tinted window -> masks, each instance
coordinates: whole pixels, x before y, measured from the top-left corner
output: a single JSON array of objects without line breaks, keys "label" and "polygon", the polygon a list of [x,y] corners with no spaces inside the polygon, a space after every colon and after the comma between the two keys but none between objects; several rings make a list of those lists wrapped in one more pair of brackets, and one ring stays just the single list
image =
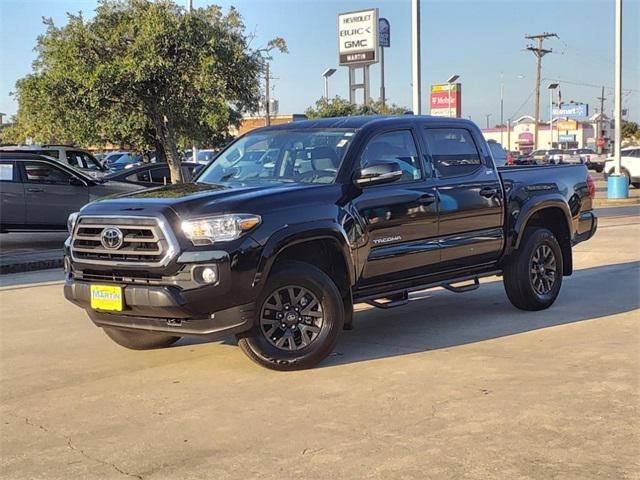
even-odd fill
[{"label": "tinted window", "polygon": [[425,129],[425,140],[434,165],[437,169],[441,177],[449,177],[470,174],[479,168],[482,162],[474,141],[469,131],[458,128],[440,128],[430,129]]},{"label": "tinted window", "polygon": [[413,136],[410,131],[405,130],[384,133],[375,137],[369,141],[362,154],[360,164],[362,169],[368,165],[388,161],[396,161],[404,172],[401,180],[416,180],[421,178],[421,168],[416,146]]},{"label": "tinted window", "polygon": [[125,177],[126,182],[127,181],[134,182],[144,182],[149,183],[153,180],[151,180],[151,176],[149,170],[144,170],[139,172],[131,174]]},{"label": "tinted window", "polygon": [[25,162],[24,166],[27,182],[35,183],[58,184],[69,184],[69,180],[71,175],[56,167],[50,164],[42,162]]},{"label": "tinted window", "polygon": [[163,184],[167,184],[171,183],[171,179],[170,172],[168,166],[166,167],[158,168],[150,170],[151,176],[151,182],[156,183]]},{"label": "tinted window", "polygon": [[506,165],[507,161],[507,153],[501,145],[497,143],[493,142],[489,142],[488,145],[491,151],[494,162],[496,166],[502,166]]},{"label": "tinted window", "polygon": [[59,154],[57,150],[34,150],[33,152],[29,151],[29,153],[32,153],[45,156],[52,158],[56,160],[59,160]]},{"label": "tinted window", "polygon": [[0,181],[7,181],[11,182],[13,181],[17,181],[17,178],[15,166],[13,162],[0,162]]}]

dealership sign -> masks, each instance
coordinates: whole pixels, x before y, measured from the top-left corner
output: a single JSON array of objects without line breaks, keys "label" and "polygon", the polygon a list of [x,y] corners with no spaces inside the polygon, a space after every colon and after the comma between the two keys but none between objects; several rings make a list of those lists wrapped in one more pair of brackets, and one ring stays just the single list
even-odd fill
[{"label": "dealership sign", "polygon": [[[461,117],[461,86],[460,82],[455,84],[436,84],[431,86],[430,109],[430,114],[436,116],[442,116]],[[449,92],[449,88],[451,88],[451,92]]]},{"label": "dealership sign", "polygon": [[338,23],[339,65],[345,65],[369,64],[377,62],[378,40],[378,9],[369,9],[360,11],[338,14]]},{"label": "dealership sign", "polygon": [[379,27],[378,32],[378,44],[380,47],[389,48],[390,46],[390,25],[389,21],[385,18],[380,18],[378,23]]},{"label": "dealership sign", "polygon": [[559,107],[554,107],[552,111],[554,117],[580,118],[588,117],[588,104],[580,103],[566,103],[568,104],[563,104]]},{"label": "dealership sign", "polygon": [[574,134],[560,134],[558,138],[558,141],[562,143],[570,142],[574,142],[576,139],[576,135]]}]

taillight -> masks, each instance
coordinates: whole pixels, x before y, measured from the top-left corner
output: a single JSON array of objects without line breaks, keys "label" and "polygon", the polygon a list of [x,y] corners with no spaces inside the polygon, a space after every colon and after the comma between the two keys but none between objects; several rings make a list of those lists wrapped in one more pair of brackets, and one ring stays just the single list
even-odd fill
[{"label": "taillight", "polygon": [[589,162],[590,162],[590,155],[587,155],[586,157],[586,161]]},{"label": "taillight", "polygon": [[563,161],[563,155],[559,155],[559,161]]},{"label": "taillight", "polygon": [[589,192],[589,198],[594,199],[596,195],[596,186],[594,181],[591,175],[589,174],[588,173],[587,180],[587,184]]},{"label": "taillight", "polygon": [[510,153],[508,153],[507,158],[507,164],[509,165],[513,165],[513,155]]}]

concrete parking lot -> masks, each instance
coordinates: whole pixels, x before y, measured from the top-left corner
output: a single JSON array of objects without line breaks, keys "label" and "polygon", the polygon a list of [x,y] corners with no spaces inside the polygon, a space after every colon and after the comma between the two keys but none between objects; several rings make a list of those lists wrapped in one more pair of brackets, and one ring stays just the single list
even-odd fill
[{"label": "concrete parking lot", "polygon": [[534,479],[640,479],[640,322],[640,217],[603,217],[596,237],[575,249],[576,274],[566,279],[559,300],[550,310],[534,313],[517,311],[508,303],[499,279],[489,279],[480,290],[460,296],[440,289],[416,295],[408,306],[389,311],[365,309],[356,314],[356,329],[344,332],[333,357],[314,370],[280,374],[253,365],[232,341],[210,343],[183,341],[171,349],[145,352],[128,351],[114,344],[76,308],[63,300],[58,272],[5,277],[0,297],[2,317],[0,323],[1,478],[13,479],[126,478],[153,479],[361,479],[529,478]]}]

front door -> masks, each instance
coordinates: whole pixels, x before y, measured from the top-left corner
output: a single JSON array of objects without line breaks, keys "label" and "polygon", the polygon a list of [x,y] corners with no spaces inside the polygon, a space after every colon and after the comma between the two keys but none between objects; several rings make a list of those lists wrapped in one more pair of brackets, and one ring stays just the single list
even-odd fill
[{"label": "front door", "polygon": [[363,168],[369,164],[392,160],[401,165],[404,173],[400,179],[389,184],[365,187],[352,203],[363,225],[364,241],[358,251],[358,259],[362,286],[427,274],[436,268],[439,261],[437,238],[437,225],[438,217],[436,193],[433,183],[421,160],[414,129],[407,128],[380,133],[369,140],[361,154],[358,167]]},{"label": "front door", "polygon": [[0,161],[0,224],[19,226],[24,225],[25,221],[25,203],[24,188],[19,175],[15,162],[8,160]]},{"label": "front door", "polygon": [[[89,201],[88,187],[69,173],[50,162],[34,160],[22,162],[26,204],[26,223],[30,225],[55,226],[65,226],[70,213],[76,212]],[[80,184],[73,184],[76,180]]]},{"label": "front door", "polygon": [[503,248],[504,237],[503,230],[503,195],[501,182],[487,150],[486,144],[469,129],[462,127],[435,128],[425,127],[422,132],[429,158],[436,171],[436,182],[439,200],[439,241],[441,249],[441,261],[440,270],[452,270],[478,266],[498,260]]}]

